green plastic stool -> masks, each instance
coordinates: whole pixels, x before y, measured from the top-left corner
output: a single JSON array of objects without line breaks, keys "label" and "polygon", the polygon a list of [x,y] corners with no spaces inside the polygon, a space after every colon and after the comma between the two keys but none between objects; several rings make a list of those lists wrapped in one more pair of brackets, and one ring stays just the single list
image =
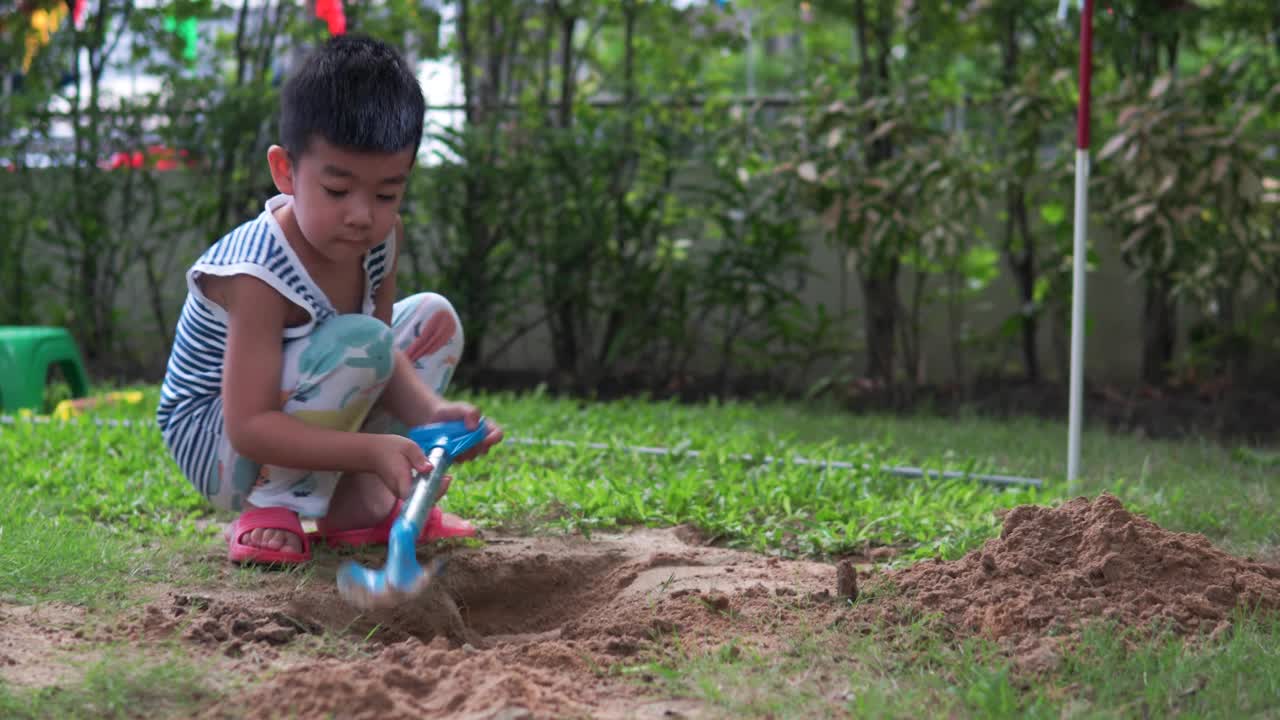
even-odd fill
[{"label": "green plastic stool", "polygon": [[57,366],[70,385],[74,398],[87,397],[89,390],[89,382],[78,347],[71,335],[65,328],[36,326],[0,326],[0,406],[6,412],[15,412],[22,409],[40,410],[43,406],[46,381],[50,367]]}]

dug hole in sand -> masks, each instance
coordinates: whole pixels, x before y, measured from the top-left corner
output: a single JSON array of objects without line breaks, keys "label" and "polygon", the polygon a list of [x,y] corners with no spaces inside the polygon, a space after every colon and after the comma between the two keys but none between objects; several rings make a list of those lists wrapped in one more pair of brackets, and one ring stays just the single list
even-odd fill
[{"label": "dug hole in sand", "polygon": [[[692,703],[645,697],[644,687],[608,672],[618,662],[636,662],[676,648],[696,652],[737,638],[768,650],[780,649],[817,612],[831,612],[835,570],[822,562],[792,562],[702,545],[692,530],[681,528],[574,537],[490,537],[481,549],[452,549],[445,573],[424,596],[396,609],[363,613],[343,603],[330,580],[339,558],[324,552],[316,558],[322,565],[302,588],[289,573],[262,573],[262,587],[251,591],[172,592],[123,630],[138,638],[180,637],[202,649],[230,674],[255,681],[244,695],[228,697],[202,717],[458,718],[671,717],[696,713]],[[362,652],[324,658],[327,635],[367,641]],[[385,549],[360,552],[361,561],[377,566],[384,558]]]},{"label": "dug hole in sand", "polygon": [[[952,636],[984,636],[1000,642],[1024,674],[1050,670],[1088,622],[1101,621],[1186,635],[1223,634],[1236,607],[1280,610],[1280,567],[1230,556],[1199,535],[1170,532],[1126,510],[1116,498],[1105,494],[1092,501],[1081,497],[1054,508],[1021,506],[1006,513],[1000,536],[955,562],[926,561],[894,572],[856,572],[849,560],[832,563],[788,561],[708,546],[686,528],[575,537],[494,537],[481,549],[455,549],[439,586],[410,606],[364,615],[341,602],[331,581],[339,557],[319,552],[315,574],[273,573],[250,575],[251,590],[168,590],[164,597],[107,635],[141,644],[177,637],[219,676],[248,684],[207,709],[203,717],[481,718],[690,717],[700,715],[697,703],[654,696],[655,691],[610,669],[679,653],[743,648],[777,653],[815,632],[841,656],[840,642],[851,634],[891,630],[893,623],[934,612],[942,618],[938,630]],[[384,555],[376,550],[360,553],[360,560],[377,565]],[[864,600],[849,603],[861,584]],[[234,586],[229,572],[218,588]]]}]

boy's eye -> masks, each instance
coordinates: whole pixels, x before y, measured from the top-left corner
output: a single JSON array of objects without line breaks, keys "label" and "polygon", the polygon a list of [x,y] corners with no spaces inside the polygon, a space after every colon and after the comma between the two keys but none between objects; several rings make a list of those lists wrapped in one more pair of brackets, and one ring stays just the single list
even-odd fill
[{"label": "boy's eye", "polygon": [[386,202],[392,202],[396,199],[396,195],[380,194],[377,197],[379,201]]},{"label": "boy's eye", "polygon": [[336,198],[341,198],[347,194],[347,190],[338,190],[327,187],[324,187],[324,189],[329,196]]}]

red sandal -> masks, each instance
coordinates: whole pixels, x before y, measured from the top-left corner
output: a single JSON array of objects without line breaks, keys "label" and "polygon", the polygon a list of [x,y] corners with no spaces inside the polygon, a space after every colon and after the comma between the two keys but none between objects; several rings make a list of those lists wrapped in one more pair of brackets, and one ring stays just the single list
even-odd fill
[{"label": "red sandal", "polygon": [[[303,529],[297,513],[282,507],[267,507],[246,510],[233,522],[230,529],[223,534],[228,542],[228,558],[231,562],[240,563],[296,565],[309,561],[312,557],[308,535]],[[284,530],[301,538],[302,549],[300,553],[256,547],[242,543],[241,538],[250,531],[263,528]]]},{"label": "red sandal", "polygon": [[[369,545],[382,545],[388,542],[391,528],[401,512],[403,501],[397,500],[392,509],[384,519],[375,526],[326,533],[319,531],[311,534],[316,541],[324,541],[330,548],[347,547],[361,547]],[[419,545],[442,539],[475,536],[477,531],[472,523],[453,514],[444,512],[436,505],[430,511],[423,531],[418,540]]]}]

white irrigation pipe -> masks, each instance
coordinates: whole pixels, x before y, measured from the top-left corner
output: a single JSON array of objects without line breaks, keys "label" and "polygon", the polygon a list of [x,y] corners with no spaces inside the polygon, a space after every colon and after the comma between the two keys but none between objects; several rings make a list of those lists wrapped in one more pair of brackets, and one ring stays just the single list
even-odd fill
[{"label": "white irrigation pipe", "polygon": [[[901,466],[880,466],[879,471],[888,474],[905,477],[927,477],[937,479],[970,479],[992,485],[1042,487],[1041,479],[1014,476],[970,473],[959,471],[943,471]],[[701,451],[672,449],[663,447],[635,446],[619,446],[596,442],[577,442],[562,440],[546,440],[519,438],[510,438],[506,441],[524,444],[535,444],[601,450],[612,450],[617,449],[640,454],[664,456],[669,455],[695,458],[705,454]],[[866,464],[857,464],[845,461],[830,461],[814,460],[802,457],[782,458],[764,456],[758,460],[761,464],[786,463],[817,466],[826,469],[853,469],[872,470],[873,466]],[[750,455],[730,455],[730,459],[746,462],[756,462],[757,458]]]},{"label": "white irrigation pipe", "polygon": [[[879,472],[902,477],[940,479],[969,479],[983,484],[1001,486],[1042,487],[1041,479],[998,474],[983,474],[958,471],[943,471],[904,466],[880,466]],[[565,440],[507,437],[504,442],[527,445],[541,445],[599,450],[621,450],[638,454],[658,456],[699,457],[705,453],[695,450],[685,450],[651,446],[622,446],[596,442],[578,442]],[[825,469],[863,470],[872,471],[874,466],[843,461],[824,461],[798,457],[788,459],[765,456],[757,461],[764,465],[789,462],[796,465],[815,466]],[[94,425],[112,427],[140,427],[144,424],[127,419],[92,418]],[[14,424],[20,420],[41,424],[53,423],[55,419],[45,416],[17,417],[10,415],[0,415],[0,424]],[[757,458],[750,455],[731,455],[730,459],[746,462],[756,462]]]}]

